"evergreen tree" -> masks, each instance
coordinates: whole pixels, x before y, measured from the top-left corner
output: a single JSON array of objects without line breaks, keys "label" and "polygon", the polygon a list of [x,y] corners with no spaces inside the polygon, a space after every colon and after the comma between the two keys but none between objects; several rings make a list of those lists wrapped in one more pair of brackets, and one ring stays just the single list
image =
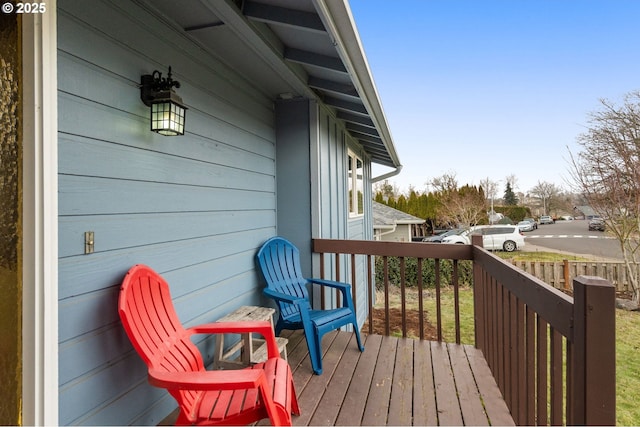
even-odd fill
[{"label": "evergreen tree", "polygon": [[408,212],[408,205],[406,197],[404,195],[400,195],[397,200],[394,207],[396,209],[403,212]]},{"label": "evergreen tree", "polygon": [[512,189],[510,182],[507,182],[505,191],[504,193],[504,197],[503,197],[505,205],[512,206],[514,206],[518,204],[518,200],[515,194]]}]

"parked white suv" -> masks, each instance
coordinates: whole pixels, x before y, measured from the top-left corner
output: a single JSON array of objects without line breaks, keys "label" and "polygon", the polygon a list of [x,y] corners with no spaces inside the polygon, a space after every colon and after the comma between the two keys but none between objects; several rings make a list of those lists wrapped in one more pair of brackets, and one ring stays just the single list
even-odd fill
[{"label": "parked white suv", "polygon": [[442,239],[441,243],[456,244],[470,244],[470,239],[469,234],[479,227],[473,227],[469,228],[458,234],[451,235],[447,236]]},{"label": "parked white suv", "polygon": [[470,244],[471,240],[471,235],[482,235],[484,248],[490,250],[502,250],[509,252],[520,249],[525,246],[524,238],[518,227],[514,225],[493,225],[489,226],[479,226],[471,228],[460,235],[445,237],[441,243],[447,243]]}]

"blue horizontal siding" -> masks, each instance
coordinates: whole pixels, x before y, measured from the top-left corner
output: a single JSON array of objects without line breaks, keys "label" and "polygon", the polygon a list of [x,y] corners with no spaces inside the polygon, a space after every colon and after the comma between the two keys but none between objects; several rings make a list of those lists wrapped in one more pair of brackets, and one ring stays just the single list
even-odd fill
[{"label": "blue horizontal siding", "polygon": [[[237,253],[246,253],[253,263],[253,255],[260,244],[275,233],[275,227],[272,228],[192,240],[153,245],[147,247],[126,249],[97,254],[59,259],[59,299],[64,299],[78,296],[120,284],[127,270],[134,264],[146,264],[162,274],[191,265],[202,264]],[[200,279],[208,286],[213,278],[218,277],[218,273],[212,269],[207,276]],[[191,282],[181,288],[180,293],[192,286]],[[229,274],[229,268],[234,266],[227,266],[225,274]]]},{"label": "blue horizontal siding", "polygon": [[270,210],[275,209],[274,193],[267,193],[259,191],[228,189],[206,186],[211,183],[205,183],[201,186],[189,186],[172,183],[142,182],[136,181],[60,175],[59,181],[59,215],[86,215],[136,213],[183,212],[260,210]]},{"label": "blue horizontal siding", "polygon": [[[83,0],[60,0],[58,4],[59,204],[59,404],[60,424],[111,425],[156,424],[176,406],[166,391],[148,386],[146,369],[126,338],[117,314],[118,289],[127,270],[136,263],[148,264],[162,274],[170,285],[178,316],[187,326],[213,321],[244,304],[264,304],[253,258],[259,245],[276,232],[275,122],[273,100],[218,59],[204,52],[198,45],[135,2],[92,1],[89,8]],[[148,108],[140,102],[139,77],[156,69],[166,74],[166,65],[172,64],[174,77],[182,83],[178,91],[188,106],[186,135],[170,139],[149,131]],[[212,361],[213,341],[200,336],[197,341],[207,362]],[[95,232],[95,253],[84,255],[84,231]]]},{"label": "blue horizontal siding", "polygon": [[[166,153],[97,140],[63,135],[59,141],[59,173],[67,175],[85,175],[95,177],[113,177],[124,179],[158,182],[168,182],[200,186],[204,184],[227,188],[274,192],[274,159],[219,145],[188,144],[186,140],[180,147],[179,153],[172,152]],[[100,160],[98,162],[89,160],[93,158]]]},{"label": "blue horizontal siding", "polygon": [[[127,248],[143,247],[156,244],[237,233],[244,231],[272,228],[275,220],[275,210],[256,209],[245,211],[214,211],[175,213],[150,213],[132,214],[64,216],[59,218],[59,233],[60,241],[59,256],[63,258],[84,254],[84,232],[94,231],[95,253],[104,252]],[[157,232],[163,230],[162,234]]]}]

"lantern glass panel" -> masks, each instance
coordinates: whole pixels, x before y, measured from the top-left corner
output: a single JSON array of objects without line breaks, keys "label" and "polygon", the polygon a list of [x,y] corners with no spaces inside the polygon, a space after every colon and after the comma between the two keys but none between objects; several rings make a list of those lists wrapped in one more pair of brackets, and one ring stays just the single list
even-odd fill
[{"label": "lantern glass panel", "polygon": [[151,130],[164,135],[171,136],[184,134],[185,112],[185,108],[180,105],[168,100],[160,102],[153,103],[151,107]]}]

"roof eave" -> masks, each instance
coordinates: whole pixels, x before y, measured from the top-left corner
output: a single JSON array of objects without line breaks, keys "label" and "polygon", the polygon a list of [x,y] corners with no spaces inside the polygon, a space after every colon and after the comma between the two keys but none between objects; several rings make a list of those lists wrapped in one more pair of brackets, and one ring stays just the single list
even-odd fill
[{"label": "roof eave", "polygon": [[372,76],[360,38],[357,32],[355,22],[349,6],[347,0],[313,0],[315,7],[329,34],[335,42],[337,51],[347,70],[353,77],[353,83],[358,91],[371,119],[374,123],[386,148],[395,168],[401,168],[401,163],[395,147],[379,95]]}]

